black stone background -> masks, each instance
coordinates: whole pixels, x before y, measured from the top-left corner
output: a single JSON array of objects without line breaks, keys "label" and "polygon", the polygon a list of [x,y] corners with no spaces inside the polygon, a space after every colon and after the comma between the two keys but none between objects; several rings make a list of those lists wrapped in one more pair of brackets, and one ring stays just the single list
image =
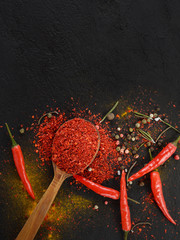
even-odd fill
[{"label": "black stone background", "polygon": [[[40,112],[46,111],[46,105],[55,108],[56,106],[66,109],[65,101],[69,101],[71,97],[78,98],[82,106],[86,106],[96,112],[106,113],[107,105],[116,101],[121,95],[125,96],[131,90],[133,99],[138,93],[138,86],[149,91],[157,90],[159,94],[157,98],[161,107],[165,111],[168,102],[173,101],[176,106],[175,114],[170,113],[171,120],[177,122],[179,106],[180,83],[180,2],[176,0],[153,0],[149,1],[139,0],[98,0],[94,1],[84,0],[48,0],[24,1],[0,0],[0,88],[0,119],[2,126],[6,120],[13,129],[21,145],[25,144],[18,134],[20,123],[27,125],[32,123],[31,117],[36,109]],[[100,210],[96,216],[97,224],[86,226],[81,221],[73,233],[63,232],[62,239],[85,239],[90,240],[109,239],[122,239],[121,229],[115,232],[113,228],[106,228],[107,223],[111,225],[111,221],[103,217]],[[1,192],[1,239],[14,239],[26,220],[18,218],[19,209],[7,204],[6,185],[3,185]],[[157,220],[155,226],[148,230],[148,239],[179,239],[178,228],[166,221],[162,223],[160,222],[163,217],[157,208]],[[179,172],[176,161],[176,170],[173,175],[169,173],[169,178],[166,185],[171,194],[166,194],[167,205],[175,210],[170,211],[178,221],[180,204],[179,193]],[[6,172],[3,163],[4,158],[11,158],[10,145],[5,129],[2,127],[0,136],[1,150],[6,149],[6,152],[1,154],[1,172]],[[120,222],[118,205],[113,202],[111,207],[115,210],[112,222],[116,222],[116,227],[120,228]],[[139,236],[136,234],[130,235],[128,239],[146,239],[143,233]],[[95,203],[103,200],[93,193],[89,193],[89,198],[94,199]],[[11,214],[17,214],[17,220],[13,222],[7,212],[11,209]],[[136,216],[136,206],[132,205],[132,216]],[[69,188],[68,184],[64,184],[64,188]],[[36,239],[42,239],[39,233]],[[147,236],[147,228],[143,230]],[[165,235],[165,222],[167,231]],[[107,215],[109,210],[105,208]]]}]

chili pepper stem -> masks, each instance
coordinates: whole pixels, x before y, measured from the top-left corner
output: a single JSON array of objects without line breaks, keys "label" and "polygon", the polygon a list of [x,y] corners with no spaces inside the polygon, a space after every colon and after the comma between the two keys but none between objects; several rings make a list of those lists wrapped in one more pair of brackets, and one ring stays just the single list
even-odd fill
[{"label": "chili pepper stem", "polygon": [[5,123],[7,130],[9,134],[10,138],[12,142],[12,148],[18,145],[14,139],[11,132],[7,123]]},{"label": "chili pepper stem", "polygon": [[172,143],[173,145],[177,147],[177,145],[180,140],[180,136],[173,142]]},{"label": "chili pepper stem", "polygon": [[124,240],[127,240],[128,239],[128,235],[129,231],[124,231]]}]

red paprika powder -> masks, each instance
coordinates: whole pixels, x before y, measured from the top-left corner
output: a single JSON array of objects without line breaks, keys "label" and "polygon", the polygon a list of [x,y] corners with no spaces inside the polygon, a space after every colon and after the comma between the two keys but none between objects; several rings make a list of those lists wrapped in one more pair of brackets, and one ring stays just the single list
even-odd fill
[{"label": "red paprika powder", "polygon": [[52,148],[52,159],[55,164],[62,170],[66,172],[71,174],[80,172],[84,170],[92,161],[96,155],[99,149],[100,141],[99,134],[97,130],[94,125],[90,122],[80,118],[75,118],[66,122],[62,125],[60,127],[57,131],[54,138]]},{"label": "red paprika powder", "polygon": [[[92,114],[89,110],[87,115],[83,110],[78,112],[75,108],[71,114],[71,118],[76,117],[87,119],[96,125],[98,124],[98,129],[100,136],[100,147],[97,155],[93,162],[89,166],[92,171],[89,171],[89,169],[86,169],[80,174],[84,177],[96,183],[101,183],[106,180],[113,178],[115,171],[116,163],[119,164],[117,160],[117,156],[118,154],[116,150],[116,145],[115,141],[111,138],[108,126],[108,122],[102,125],[98,123],[100,120],[99,115]],[[59,116],[52,116],[52,118],[44,117],[43,121],[38,127],[36,137],[37,135],[37,140],[34,146],[38,148],[39,156],[42,162],[42,165],[51,161],[52,159],[52,148],[53,140],[57,131],[62,124],[67,121],[67,117],[65,113],[59,112]]]}]

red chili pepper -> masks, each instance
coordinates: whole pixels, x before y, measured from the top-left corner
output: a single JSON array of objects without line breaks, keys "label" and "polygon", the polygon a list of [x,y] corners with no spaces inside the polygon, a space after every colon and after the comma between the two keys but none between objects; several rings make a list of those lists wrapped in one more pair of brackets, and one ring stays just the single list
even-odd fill
[{"label": "red chili pepper", "polygon": [[120,185],[120,195],[121,193],[120,204],[121,219],[122,225],[122,229],[124,232],[124,240],[128,240],[127,239],[128,234],[131,229],[131,221],[130,212],[128,204],[127,195],[126,186],[125,173],[123,169],[122,173]]},{"label": "red chili pepper", "polygon": [[172,218],[168,212],[168,209],[167,209],[163,194],[162,185],[159,172],[158,171],[154,171],[150,173],[151,184],[151,188],[154,196],[154,198],[159,207],[167,219],[172,223],[176,225],[176,223]]},{"label": "red chili pepper", "polygon": [[128,181],[132,181],[136,179],[141,177],[157,168],[161,165],[173,155],[177,148],[177,144],[180,138],[180,135],[174,142],[167,144],[167,146],[163,148],[161,152],[153,159],[144,167],[139,171],[131,176],[128,180]]},{"label": "red chili pepper", "polygon": [[5,123],[6,126],[10,137],[12,142],[12,152],[15,165],[19,175],[22,181],[24,186],[29,194],[34,200],[35,198],[35,197],[30,183],[28,178],[26,174],[25,168],[24,159],[21,148],[19,144],[17,144],[12,135],[7,123]]},{"label": "red chili pepper", "polygon": [[74,178],[80,182],[93,191],[102,196],[107,197],[113,199],[119,199],[120,195],[120,192],[114,189],[102,186],[102,185],[95,183],[87,179],[86,178],[79,175],[73,175]]}]

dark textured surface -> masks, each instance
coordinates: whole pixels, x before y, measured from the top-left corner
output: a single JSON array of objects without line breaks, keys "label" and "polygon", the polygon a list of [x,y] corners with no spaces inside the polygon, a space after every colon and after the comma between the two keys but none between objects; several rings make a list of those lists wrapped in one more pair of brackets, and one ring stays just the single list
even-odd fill
[{"label": "dark textured surface", "polygon": [[[103,113],[107,110],[106,105],[118,99],[120,95],[126,95],[129,91],[133,91],[135,96],[138,84],[149,90],[157,90],[161,107],[165,110],[168,102],[173,101],[179,110],[180,75],[180,2],[176,0],[153,0],[149,1],[139,0],[132,1],[126,0],[98,0],[94,1],[82,0],[70,0],[52,1],[48,0],[24,1],[0,0],[0,79],[1,85],[0,92],[1,126],[6,120],[17,131],[20,123],[29,124],[36,108],[40,112],[45,111],[46,106],[66,108],[65,101],[69,101],[71,97],[78,98],[82,106],[86,106]],[[106,214],[112,214],[99,212],[96,226],[95,219],[91,219],[94,225],[85,226],[80,223],[71,236],[64,230],[63,239],[81,240],[122,239],[121,231],[116,232],[113,227],[107,229]],[[2,239],[14,239],[21,228],[21,222],[16,229],[18,218],[14,220],[4,211],[5,207],[12,208],[11,214],[18,214],[18,207],[6,206],[5,200],[1,200],[2,205],[1,232]],[[160,223],[149,231],[147,239],[180,239],[177,235],[178,229],[167,222],[167,234],[164,230],[164,224]],[[172,197],[177,196],[176,202],[173,198],[173,215],[178,219],[179,214],[178,210],[180,200],[178,196],[179,189],[178,185],[172,189],[168,187]],[[7,148],[9,143],[3,127],[0,138],[2,149]],[[119,228],[119,216],[117,208],[118,204],[112,203],[115,211],[112,222]],[[179,172],[176,168],[175,177],[169,174],[173,187],[179,180]],[[5,185],[1,195],[1,199],[7,199]],[[131,235],[128,239],[138,239],[138,235]],[[170,193],[167,197],[169,207],[171,204]],[[95,195],[91,195],[91,199],[101,200]],[[2,153],[2,160],[7,157],[8,153]],[[101,218],[105,221],[104,225],[99,224]],[[36,239],[42,239],[40,233]],[[145,236],[141,235],[141,239],[146,239]],[[135,217],[135,211],[131,214]],[[159,213],[159,219],[163,217]],[[3,168],[1,163],[1,173]],[[93,106],[96,101],[96,107]]]}]

